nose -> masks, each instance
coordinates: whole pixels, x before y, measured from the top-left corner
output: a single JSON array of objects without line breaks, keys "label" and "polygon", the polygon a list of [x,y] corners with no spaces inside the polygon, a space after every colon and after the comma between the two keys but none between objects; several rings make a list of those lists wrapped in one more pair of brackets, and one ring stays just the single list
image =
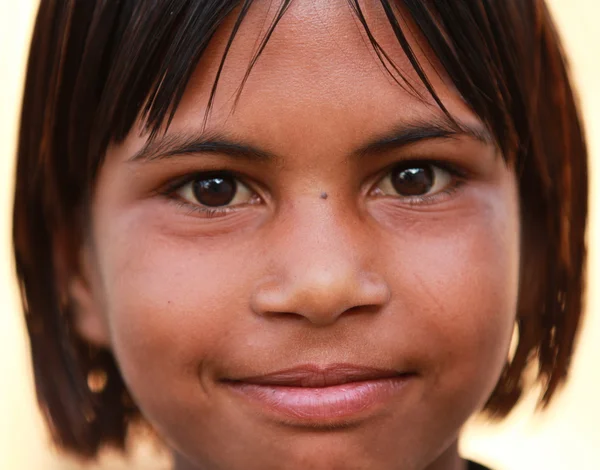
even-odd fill
[{"label": "nose", "polygon": [[384,277],[368,266],[373,266],[372,260],[376,246],[365,231],[355,224],[342,223],[332,217],[326,217],[316,224],[314,216],[308,225],[296,220],[296,224],[288,219],[291,228],[283,233],[273,233],[269,238],[267,255],[271,274],[256,287],[252,300],[252,308],[255,313],[269,317],[289,316],[304,319],[317,326],[330,326],[346,314],[375,313],[389,300],[390,291]]}]

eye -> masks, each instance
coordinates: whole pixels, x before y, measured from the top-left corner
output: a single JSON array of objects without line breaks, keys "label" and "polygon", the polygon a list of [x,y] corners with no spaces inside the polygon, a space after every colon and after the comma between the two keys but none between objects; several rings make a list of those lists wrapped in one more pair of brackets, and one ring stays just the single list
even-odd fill
[{"label": "eye", "polygon": [[181,186],[176,192],[180,198],[193,205],[199,205],[212,208],[217,208],[225,206],[245,204],[253,201],[256,197],[254,193],[236,178],[231,173],[222,173],[200,174]]},{"label": "eye", "polygon": [[376,190],[376,194],[381,195],[401,196],[409,198],[414,197],[432,196],[449,188],[453,182],[453,176],[450,171],[430,163],[412,162],[406,162],[394,167],[380,182]]}]

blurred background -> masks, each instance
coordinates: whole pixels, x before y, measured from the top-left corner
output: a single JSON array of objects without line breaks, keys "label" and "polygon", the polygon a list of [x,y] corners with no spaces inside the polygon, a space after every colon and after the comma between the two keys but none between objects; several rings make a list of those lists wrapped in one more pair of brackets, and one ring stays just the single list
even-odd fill
[{"label": "blurred background", "polygon": [[[600,15],[600,0],[549,0],[570,58],[572,74],[578,89],[591,151],[591,215],[589,231],[589,265],[587,313],[582,329],[569,383],[544,414],[535,413],[535,396],[529,396],[500,426],[477,420],[470,423],[461,443],[464,454],[492,466],[497,470],[596,470],[600,469],[600,350],[600,316],[596,314],[600,299],[600,289],[594,289],[595,280],[599,279],[600,254],[593,242],[600,236],[598,222],[598,160],[600,156],[600,29],[597,20]],[[38,0],[0,0],[0,470],[80,470],[82,465],[56,455],[50,446],[34,397],[27,341],[13,274],[13,263],[10,247],[13,178],[19,108],[23,85],[27,51]],[[101,463],[90,467],[96,470],[138,469],[149,470],[169,468],[165,458],[157,454],[151,443],[141,443],[126,461],[107,454]]]}]

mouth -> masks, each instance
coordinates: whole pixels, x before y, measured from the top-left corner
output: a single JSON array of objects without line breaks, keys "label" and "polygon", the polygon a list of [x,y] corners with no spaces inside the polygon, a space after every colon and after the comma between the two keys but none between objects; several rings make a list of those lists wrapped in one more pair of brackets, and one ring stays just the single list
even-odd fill
[{"label": "mouth", "polygon": [[262,412],[276,415],[288,424],[307,425],[313,426],[318,425],[331,426],[342,421],[356,420],[381,407],[405,390],[407,383],[415,377],[414,373],[360,366],[349,364],[333,364],[328,366],[306,365],[274,372],[263,375],[224,380],[222,382],[239,397],[253,406],[258,406]]}]

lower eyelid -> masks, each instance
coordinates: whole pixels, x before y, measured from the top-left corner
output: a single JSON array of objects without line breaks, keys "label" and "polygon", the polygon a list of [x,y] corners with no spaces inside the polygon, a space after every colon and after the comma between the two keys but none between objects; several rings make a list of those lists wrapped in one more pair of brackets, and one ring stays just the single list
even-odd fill
[{"label": "lower eyelid", "polygon": [[191,204],[186,201],[182,199],[170,196],[171,197],[167,197],[169,203],[174,204],[180,209],[185,211],[188,215],[193,214],[201,214],[205,218],[209,218],[222,216],[228,214],[234,210],[227,207],[215,207],[213,208],[206,206]]},{"label": "lower eyelid", "polygon": [[415,205],[424,204],[422,205],[433,204],[439,202],[443,202],[443,198],[452,197],[455,193],[459,191],[465,183],[464,180],[456,180],[452,185],[445,189],[434,194],[430,195],[419,196],[415,196],[416,200],[407,202],[411,205]]}]

